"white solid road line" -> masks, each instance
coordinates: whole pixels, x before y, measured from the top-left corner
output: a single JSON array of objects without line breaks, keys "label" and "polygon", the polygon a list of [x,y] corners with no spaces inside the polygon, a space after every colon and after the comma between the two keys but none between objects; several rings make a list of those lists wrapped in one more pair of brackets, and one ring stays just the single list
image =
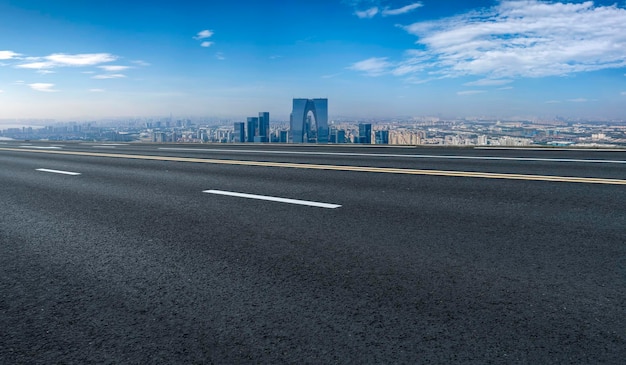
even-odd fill
[{"label": "white solid road line", "polygon": [[75,176],[81,175],[81,173],[65,171],[48,169],[40,168],[38,169],[36,169],[36,171],[52,173],[68,175]]},{"label": "white solid road line", "polygon": [[21,145],[18,147],[25,148],[43,149],[61,149],[61,147],[55,146],[39,146],[25,145]]},{"label": "white solid road line", "polygon": [[334,152],[296,151],[257,150],[218,149],[188,148],[170,148],[162,147],[158,150],[185,151],[208,152],[229,152],[234,153],[267,154],[296,155],[344,156],[349,157],[382,157],[405,158],[432,159],[446,159],[469,160],[489,160],[512,161],[543,162],[558,162],[581,163],[596,163],[619,164],[626,164],[626,160],[581,159],[555,158],[510,157],[482,156],[437,155],[415,154],[394,154],[372,153],[356,153]]},{"label": "white solid road line", "polygon": [[276,197],[258,195],[225,191],[215,190],[206,190],[202,192],[205,193],[237,197],[269,201],[301,205],[324,208],[331,209],[335,209],[341,207],[341,205],[325,203],[292,199]]}]

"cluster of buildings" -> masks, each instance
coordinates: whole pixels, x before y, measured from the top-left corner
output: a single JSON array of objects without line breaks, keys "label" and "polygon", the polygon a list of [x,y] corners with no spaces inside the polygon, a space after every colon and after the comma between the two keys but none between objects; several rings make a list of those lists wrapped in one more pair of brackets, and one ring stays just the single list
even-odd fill
[{"label": "cluster of buildings", "polygon": [[[304,143],[357,143],[372,144],[372,124],[359,123],[359,133],[357,139],[348,139],[345,130],[339,129],[333,126],[329,128],[328,109],[328,99],[322,98],[313,99],[295,98],[293,104],[288,130],[276,130],[270,134],[270,121],[268,112],[260,112],[258,117],[247,117],[247,123],[239,122],[234,122],[232,142],[238,143],[251,142]],[[389,144],[389,131],[376,131],[374,140],[379,144]]]},{"label": "cluster of buildings", "polygon": [[289,121],[270,121],[270,112],[259,112],[258,116],[247,117],[245,121],[229,122],[207,119],[184,119],[174,121],[172,117],[155,119],[142,118],[110,121],[60,124],[54,124],[43,127],[14,127],[0,130],[0,139],[69,140],[128,142],[223,143],[291,143],[409,145],[454,146],[510,146],[515,147],[533,145],[595,147],[609,146],[613,147],[626,146],[626,121],[605,122],[553,120],[543,121],[537,120],[505,121],[478,119],[462,119],[444,120],[434,117],[376,120],[366,122],[339,120],[330,121],[328,114],[328,99],[322,98],[313,99],[297,98],[293,102]]},{"label": "cluster of buildings", "polygon": [[259,112],[258,117],[247,117],[247,123],[239,122],[234,123],[232,142],[238,143],[251,142],[264,143],[271,142],[270,137],[270,116],[269,112]]}]

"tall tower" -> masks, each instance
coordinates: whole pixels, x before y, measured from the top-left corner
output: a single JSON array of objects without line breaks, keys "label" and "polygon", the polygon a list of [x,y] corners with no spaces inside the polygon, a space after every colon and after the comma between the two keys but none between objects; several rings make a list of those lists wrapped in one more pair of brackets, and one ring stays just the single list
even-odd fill
[{"label": "tall tower", "polygon": [[245,142],[245,127],[243,122],[235,122],[234,125],[234,136],[233,141],[236,143],[241,143]]},{"label": "tall tower", "polygon": [[247,120],[247,142],[255,142],[255,136],[257,136],[258,129],[259,119],[258,117],[248,117]]},{"label": "tall tower", "polygon": [[262,142],[269,142],[270,140],[269,136],[270,134],[269,122],[270,120],[269,112],[259,112],[259,118],[258,116],[259,123],[258,128],[258,132],[259,141]]},{"label": "tall tower", "polygon": [[371,144],[371,137],[372,125],[368,123],[360,123],[359,126],[359,143],[364,144]]},{"label": "tall tower", "polygon": [[[296,143],[307,143],[312,135],[316,135],[317,143],[328,143],[329,138],[328,115],[328,99],[293,99],[293,105],[290,124],[289,142]],[[307,117],[309,112],[312,112],[316,127],[312,132],[310,123],[307,123]]]}]

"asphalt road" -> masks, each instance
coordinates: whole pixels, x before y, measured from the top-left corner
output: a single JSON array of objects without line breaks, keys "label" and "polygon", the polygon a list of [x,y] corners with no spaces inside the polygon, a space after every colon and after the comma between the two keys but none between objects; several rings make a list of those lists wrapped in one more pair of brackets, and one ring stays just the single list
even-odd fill
[{"label": "asphalt road", "polygon": [[[626,356],[626,151],[508,150],[387,148],[321,146],[229,145],[153,145],[5,142],[0,145],[0,363],[138,363],[308,363],[317,364],[340,363],[622,363]],[[254,194],[254,198],[229,195],[235,193]],[[329,203],[329,207],[307,206],[311,203]],[[289,202],[265,200],[275,198],[296,199]]]}]

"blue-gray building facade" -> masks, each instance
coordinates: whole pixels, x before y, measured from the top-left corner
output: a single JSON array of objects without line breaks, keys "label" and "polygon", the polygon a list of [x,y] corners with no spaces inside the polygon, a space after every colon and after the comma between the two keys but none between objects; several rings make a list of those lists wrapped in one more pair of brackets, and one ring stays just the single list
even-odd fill
[{"label": "blue-gray building facade", "polygon": [[[293,106],[291,115],[289,139],[289,143],[307,143],[311,142],[324,143],[329,143],[328,110],[328,99],[293,99]],[[311,128],[310,118],[307,117],[310,111],[315,121],[315,128]]]},{"label": "blue-gray building facade", "polygon": [[368,123],[360,123],[359,126],[359,143],[364,144],[371,144],[372,141],[371,136],[372,129],[372,125]]},{"label": "blue-gray building facade", "polygon": [[234,124],[234,128],[233,141],[236,143],[244,143],[246,139],[245,138],[245,123],[241,122],[235,122]]},{"label": "blue-gray building facade", "polygon": [[259,112],[258,123],[258,128],[256,137],[254,142],[270,142],[270,124],[269,126],[270,121],[269,112]]},{"label": "blue-gray building facade", "polygon": [[259,118],[257,117],[248,117],[247,120],[247,142],[255,142],[255,137],[257,136],[258,130]]}]

